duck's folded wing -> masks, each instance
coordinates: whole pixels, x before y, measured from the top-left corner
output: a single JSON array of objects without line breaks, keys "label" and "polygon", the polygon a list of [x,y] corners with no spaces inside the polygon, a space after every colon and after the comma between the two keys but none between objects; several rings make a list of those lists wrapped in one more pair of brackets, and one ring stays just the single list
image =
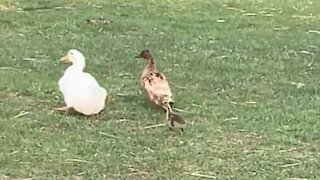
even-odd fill
[{"label": "duck's folded wing", "polygon": [[88,79],[82,79],[80,86],[79,84],[78,91],[74,92],[72,96],[76,97],[76,102],[74,106],[75,109],[80,112],[87,115],[99,113],[104,107],[107,94],[106,90],[98,85],[96,81],[95,82],[91,81]]},{"label": "duck's folded wing", "polygon": [[87,87],[88,86],[99,87],[99,83],[97,81],[91,74],[87,73],[83,73],[81,79],[81,80],[84,85],[85,83]]},{"label": "duck's folded wing", "polygon": [[170,96],[171,98],[172,94],[169,85],[169,84],[165,76],[161,73],[153,73],[153,74],[147,77],[146,78],[144,81],[144,86],[147,92],[149,92],[158,96]]}]

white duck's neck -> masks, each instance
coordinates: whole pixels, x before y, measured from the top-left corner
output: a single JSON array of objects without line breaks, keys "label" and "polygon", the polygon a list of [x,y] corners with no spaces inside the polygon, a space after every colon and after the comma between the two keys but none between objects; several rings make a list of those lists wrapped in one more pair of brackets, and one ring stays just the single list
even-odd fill
[{"label": "white duck's neck", "polygon": [[84,58],[80,58],[72,62],[72,66],[75,70],[82,71],[84,70],[86,63],[85,64],[85,59]]}]

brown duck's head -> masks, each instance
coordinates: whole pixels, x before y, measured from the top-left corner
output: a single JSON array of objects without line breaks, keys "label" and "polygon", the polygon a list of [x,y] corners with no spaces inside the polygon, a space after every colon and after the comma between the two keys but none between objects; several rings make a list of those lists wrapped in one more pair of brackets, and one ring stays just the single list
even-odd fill
[{"label": "brown duck's head", "polygon": [[150,51],[148,50],[142,50],[140,54],[134,57],[137,58],[152,59],[153,59],[153,58]]}]

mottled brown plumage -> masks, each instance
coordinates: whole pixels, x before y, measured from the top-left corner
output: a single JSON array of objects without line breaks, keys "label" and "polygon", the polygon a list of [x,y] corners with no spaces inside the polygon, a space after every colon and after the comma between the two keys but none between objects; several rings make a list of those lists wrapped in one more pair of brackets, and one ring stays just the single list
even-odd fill
[{"label": "mottled brown plumage", "polygon": [[140,79],[141,85],[146,95],[149,99],[149,100],[157,105],[162,107],[164,104],[169,103],[173,103],[172,94],[170,89],[169,84],[164,74],[160,72],[157,71],[154,60],[149,50],[144,50],[135,58],[142,58],[146,60],[147,61],[147,65],[145,67],[143,71]]}]

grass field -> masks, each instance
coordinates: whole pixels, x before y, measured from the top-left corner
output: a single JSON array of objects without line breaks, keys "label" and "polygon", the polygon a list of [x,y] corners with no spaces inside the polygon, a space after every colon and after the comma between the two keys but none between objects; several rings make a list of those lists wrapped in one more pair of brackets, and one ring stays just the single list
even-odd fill
[{"label": "grass field", "polygon": [[[201,179],[200,175],[218,179],[316,179],[320,177],[320,134],[318,78],[320,74],[318,56],[320,44],[320,2],[316,0],[173,0],[119,0],[113,1],[91,0],[58,0],[54,1],[26,0],[1,0],[0,4],[8,6],[10,10],[0,11],[0,179],[169,179]],[[98,120],[79,116],[69,116],[56,112],[54,108],[59,107],[63,101],[57,82],[67,66],[59,62],[60,57],[71,48],[79,49],[87,58],[87,71],[93,74],[109,92],[108,106]],[[185,135],[169,130],[166,126],[148,129],[144,127],[164,123],[164,113],[150,104],[141,94],[139,80],[145,62],[132,57],[147,48],[153,52],[159,69],[165,73],[171,84],[176,108],[183,110],[180,114],[189,122]],[[101,17],[113,20],[110,24],[102,27],[87,24],[85,19]]]}]

